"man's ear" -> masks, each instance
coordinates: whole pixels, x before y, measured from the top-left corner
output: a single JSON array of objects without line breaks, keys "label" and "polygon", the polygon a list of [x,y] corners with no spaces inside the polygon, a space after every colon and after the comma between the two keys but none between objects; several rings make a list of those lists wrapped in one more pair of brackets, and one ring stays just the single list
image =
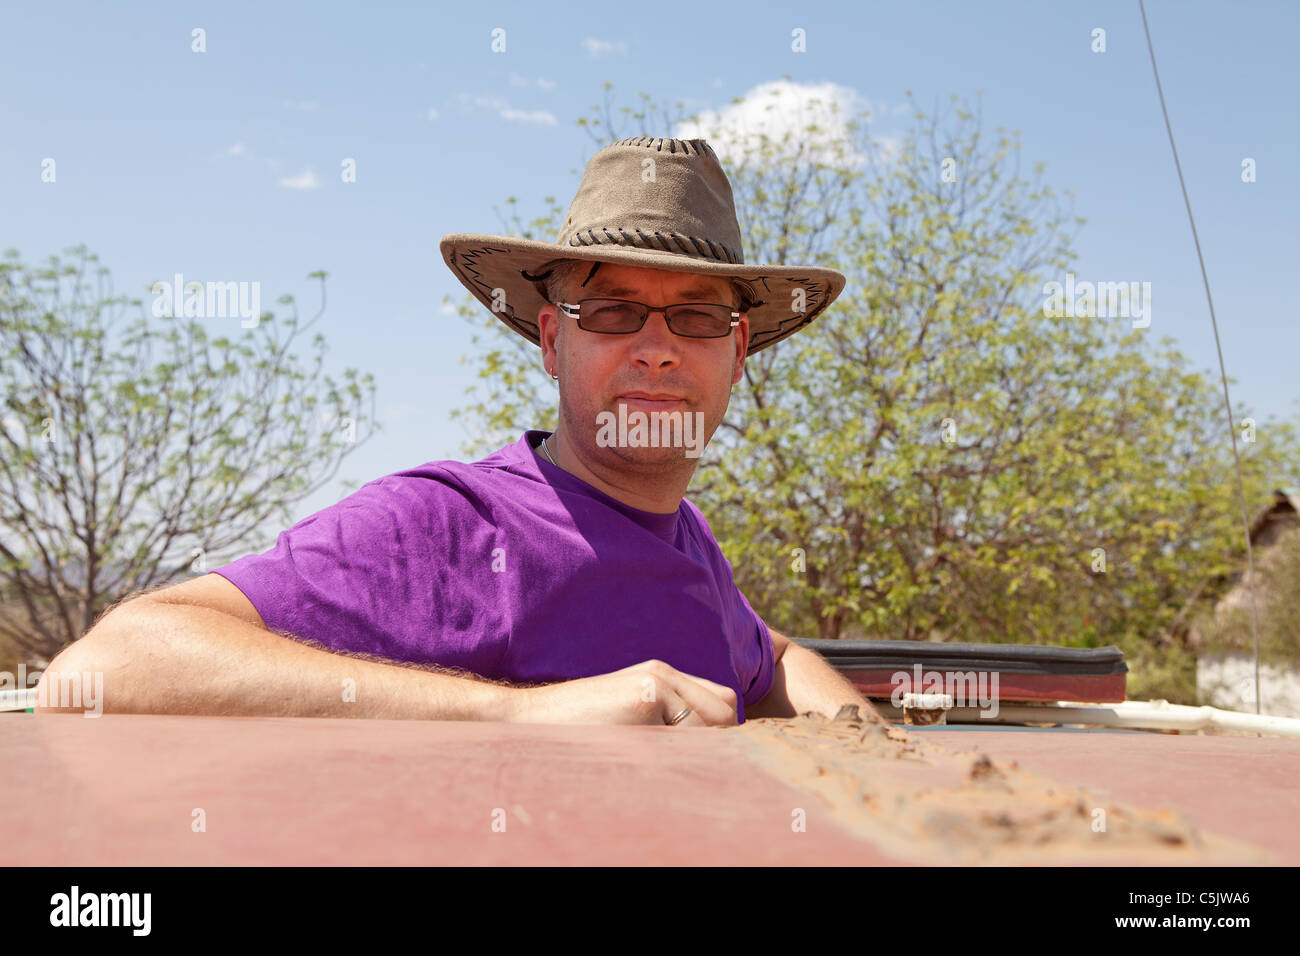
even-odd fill
[{"label": "man's ear", "polygon": [[543,368],[555,369],[556,363],[557,348],[556,343],[558,338],[560,323],[556,307],[550,303],[540,308],[538,314],[539,338],[542,350]]},{"label": "man's ear", "polygon": [[743,375],[745,358],[747,353],[750,335],[750,331],[747,313],[742,313],[734,337],[736,344],[736,354],[732,385],[739,383]]}]

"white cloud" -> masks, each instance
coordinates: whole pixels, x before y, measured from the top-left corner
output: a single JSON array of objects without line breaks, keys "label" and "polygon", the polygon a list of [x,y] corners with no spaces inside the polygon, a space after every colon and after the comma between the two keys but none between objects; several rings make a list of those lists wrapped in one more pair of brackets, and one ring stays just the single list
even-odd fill
[{"label": "white cloud", "polygon": [[511,72],[508,77],[510,85],[513,87],[528,88],[534,86],[544,90],[550,90],[556,87],[555,81],[540,77],[535,80],[531,80],[518,74]]},{"label": "white cloud", "polygon": [[320,110],[320,104],[315,101],[300,101],[284,100],[282,106],[286,109],[307,112],[316,112]]},{"label": "white cloud", "polygon": [[243,155],[246,149],[243,143],[236,143],[228,149],[227,154],[229,156],[238,156]]},{"label": "white cloud", "polygon": [[396,403],[385,407],[381,417],[384,422],[395,423],[426,413],[427,409],[411,403]]},{"label": "white cloud", "polygon": [[502,118],[512,122],[518,122],[535,123],[541,125],[555,126],[558,122],[554,114],[544,110],[537,110],[528,112],[512,109],[499,111]]},{"label": "white cloud", "polygon": [[309,168],[296,175],[278,179],[278,185],[284,188],[299,190],[311,190],[320,188],[321,182],[312,169]]},{"label": "white cloud", "polygon": [[553,126],[559,123],[553,113],[543,110],[525,111],[511,107],[504,98],[497,96],[478,96],[460,92],[455,99],[463,110],[485,110],[493,112],[508,122],[522,122]]},{"label": "white cloud", "polygon": [[615,53],[626,55],[628,45],[624,42],[613,42],[601,40],[593,37],[587,37],[582,40],[582,46],[590,56],[595,57]]},{"label": "white cloud", "polygon": [[477,96],[461,92],[457,96],[457,101],[463,110],[479,109],[500,110],[508,109],[508,104],[504,98],[497,96]]},{"label": "white cloud", "polygon": [[426,116],[427,120],[432,121],[436,120],[439,115],[437,108],[431,108],[427,110]]},{"label": "white cloud", "polygon": [[[865,163],[868,158],[854,149],[846,124],[871,107],[869,101],[854,90],[834,83],[810,84],[779,80],[761,84],[719,111],[700,111],[698,121],[680,123],[672,135],[679,138],[705,138],[723,160],[735,164],[761,145],[764,136],[784,155],[792,155],[802,147],[807,157],[835,167],[854,168]],[[877,137],[881,140],[882,156],[887,162],[897,152],[897,137]],[[848,151],[838,157],[833,146],[842,142]],[[815,132],[808,132],[808,126],[816,126]]]}]

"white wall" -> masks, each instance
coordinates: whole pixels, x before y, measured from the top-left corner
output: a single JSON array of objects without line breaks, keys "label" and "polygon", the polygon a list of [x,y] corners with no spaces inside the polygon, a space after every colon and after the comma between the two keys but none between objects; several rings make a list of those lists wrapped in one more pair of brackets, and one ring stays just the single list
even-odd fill
[{"label": "white wall", "polygon": [[[1202,701],[1217,707],[1251,713],[1255,712],[1253,655],[1240,652],[1204,654],[1198,657],[1197,687]],[[1260,662],[1260,692],[1263,713],[1275,716],[1300,717],[1300,662],[1285,669]]]}]

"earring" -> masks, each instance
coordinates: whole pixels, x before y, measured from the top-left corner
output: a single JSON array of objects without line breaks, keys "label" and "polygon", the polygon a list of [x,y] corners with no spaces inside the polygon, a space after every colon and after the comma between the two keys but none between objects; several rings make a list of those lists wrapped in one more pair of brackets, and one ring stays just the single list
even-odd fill
[{"label": "earring", "polygon": [[551,371],[549,373],[551,377],[554,381],[558,381],[558,375]]}]

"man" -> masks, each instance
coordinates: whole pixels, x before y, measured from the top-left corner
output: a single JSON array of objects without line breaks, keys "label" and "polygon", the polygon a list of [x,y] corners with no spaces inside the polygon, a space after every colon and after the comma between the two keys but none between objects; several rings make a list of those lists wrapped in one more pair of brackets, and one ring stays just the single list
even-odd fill
[{"label": "man", "polygon": [[49,671],[102,671],[107,711],[716,725],[814,710],[832,717],[844,703],[872,714],[865,700],[820,657],[770,630],[742,596],[702,514],[684,497],[704,443],[719,425],[748,355],[791,334],[822,312],[844,287],[844,276],[829,269],[745,265],[730,184],[705,141],[641,138],[614,143],[592,157],[556,244],[476,234],[445,236],[440,248],[452,272],[510,328],[541,346],[543,364],[560,386],[559,426],[553,435],[533,431],[478,463],[435,462],[369,483],[354,495],[283,532],[272,550],[235,561],[209,575],[136,598],[114,609],[50,665]]}]

